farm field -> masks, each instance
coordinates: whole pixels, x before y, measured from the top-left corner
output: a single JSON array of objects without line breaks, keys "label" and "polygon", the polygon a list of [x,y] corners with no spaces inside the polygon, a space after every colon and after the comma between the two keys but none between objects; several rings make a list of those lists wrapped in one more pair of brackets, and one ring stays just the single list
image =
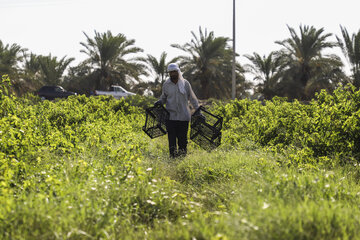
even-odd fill
[{"label": "farm field", "polygon": [[72,96],[65,100],[43,101],[31,95],[21,98],[8,96],[2,84],[0,103],[0,239],[360,239],[360,164],[360,92],[350,87],[339,88],[332,95],[322,92],[308,104],[276,98],[263,103],[247,100],[236,100],[225,103],[215,100],[207,109],[224,117],[223,137],[221,146],[212,152],[206,152],[193,143],[189,142],[189,153],[186,157],[173,160],[168,157],[167,140],[166,136],[151,140],[141,129],[145,120],[144,109],[154,102],[153,98],[135,97],[119,100],[104,96],[98,97]]}]

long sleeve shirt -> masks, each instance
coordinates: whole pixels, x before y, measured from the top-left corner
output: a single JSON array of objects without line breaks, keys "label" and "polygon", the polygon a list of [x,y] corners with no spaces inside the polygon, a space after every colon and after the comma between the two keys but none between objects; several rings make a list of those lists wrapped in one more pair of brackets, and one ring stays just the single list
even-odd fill
[{"label": "long sleeve shirt", "polygon": [[169,78],[164,83],[162,87],[162,94],[160,98],[162,104],[166,104],[166,108],[170,114],[169,120],[190,121],[191,119],[191,115],[189,105],[189,101],[196,110],[199,106],[199,104],[195,94],[194,93],[189,82],[183,78],[185,85],[185,94],[181,93],[179,89],[178,84],[173,83]]}]

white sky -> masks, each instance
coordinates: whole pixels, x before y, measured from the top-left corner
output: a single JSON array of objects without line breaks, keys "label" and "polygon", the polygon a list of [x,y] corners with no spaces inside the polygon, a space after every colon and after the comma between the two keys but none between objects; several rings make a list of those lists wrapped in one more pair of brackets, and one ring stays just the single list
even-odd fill
[{"label": "white sky", "polygon": [[[191,30],[198,34],[199,26],[214,32],[215,36],[223,36],[232,38],[232,0],[185,0],[179,1],[163,0],[21,0],[0,0],[0,40],[7,44],[16,43],[34,53],[45,55],[51,54],[60,58],[66,56],[75,58],[73,65],[85,59],[86,55],[79,52],[83,47],[79,44],[86,41],[83,31],[93,38],[95,30],[101,33],[109,30],[115,35],[122,32],[128,39],[136,39],[135,45],[143,49],[145,54],[151,54],[158,58],[163,51],[168,52],[168,60],[183,53],[171,47],[172,43],[183,44],[192,40]],[[242,55],[256,52],[262,55],[281,48],[274,41],[287,39],[290,35],[286,25],[298,29],[300,24],[313,26],[317,28],[323,27],[326,33],[333,33],[331,40],[335,41],[335,35],[341,36],[340,25],[344,26],[352,34],[360,29],[359,13],[360,5],[360,0],[258,0],[236,0],[236,50],[241,56],[237,59],[242,63],[246,63],[246,58]],[[342,56],[341,50],[331,51]]]}]

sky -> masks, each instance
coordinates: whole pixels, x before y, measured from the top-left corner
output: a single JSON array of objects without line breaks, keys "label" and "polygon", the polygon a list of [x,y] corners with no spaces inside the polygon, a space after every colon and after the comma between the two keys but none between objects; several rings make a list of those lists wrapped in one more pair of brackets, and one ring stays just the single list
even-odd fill
[{"label": "sky", "polygon": [[[95,31],[102,33],[110,30],[114,36],[119,33],[125,34],[126,38],[135,40],[135,46],[142,48],[144,52],[140,55],[150,54],[158,58],[164,51],[168,53],[168,60],[184,53],[170,46],[172,44],[184,44],[191,41],[192,37],[191,32],[199,35],[199,27],[214,32],[215,36],[232,38],[233,34],[233,0],[184,0],[180,1],[166,0],[32,0],[0,0],[0,40],[5,44],[11,44],[15,43],[38,55],[50,55],[59,57],[75,57],[74,66],[86,58],[85,54],[79,51],[84,48],[79,43],[87,41],[84,32],[92,38]],[[360,30],[360,18],[358,13],[360,6],[359,0],[255,0],[236,0],[236,51],[240,56],[236,59],[243,64],[248,63],[244,55],[255,52],[261,55],[268,54],[272,51],[279,50],[280,46],[273,42],[291,37],[287,26],[294,28],[298,33],[300,25],[306,25],[313,26],[318,29],[324,28],[325,33],[332,33],[331,41],[336,41],[335,36],[341,36],[340,24],[352,34]],[[339,48],[328,52],[343,56]]]}]

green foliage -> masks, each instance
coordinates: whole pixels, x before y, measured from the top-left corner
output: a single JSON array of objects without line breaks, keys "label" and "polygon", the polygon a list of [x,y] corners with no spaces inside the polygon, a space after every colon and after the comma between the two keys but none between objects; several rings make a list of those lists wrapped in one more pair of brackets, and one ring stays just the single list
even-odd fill
[{"label": "green foliage", "polygon": [[350,87],[340,88],[332,95],[322,91],[309,105],[277,98],[263,104],[257,101],[238,100],[225,104],[213,101],[211,111],[224,117],[223,144],[213,152],[206,152],[189,142],[189,153],[185,158],[169,159],[166,136],[151,140],[141,130],[144,120],[144,108],[152,105],[154,99],[137,96],[119,100],[108,96],[88,97],[80,95],[54,101],[42,101],[37,97],[30,95],[25,99],[1,95],[0,102],[0,239],[343,239],[353,239],[359,236],[359,196],[360,171],[359,164],[355,161],[343,164],[345,159],[356,159],[359,151],[355,142],[359,135],[359,93]]},{"label": "green foliage", "polygon": [[3,75],[1,76],[0,91],[0,96],[2,100],[3,96],[5,96],[9,94],[9,88],[11,85],[10,79],[9,79],[8,75]]},{"label": "green foliage", "polygon": [[325,159],[336,156],[343,161],[354,158],[359,160],[360,152],[359,144],[360,136],[359,132],[360,128],[359,116],[360,112],[360,92],[350,86],[340,87],[332,94],[323,91],[317,95],[317,99],[312,100],[309,104],[304,104],[297,101],[292,102],[288,102],[280,98],[275,98],[271,101],[265,101],[264,105],[257,101],[243,100],[236,100],[224,105],[219,105],[215,107],[215,112],[224,116],[224,142],[228,143],[232,145],[240,144],[244,138],[248,138],[262,146],[269,147],[273,150],[278,151],[293,149],[296,154],[290,154],[289,156],[293,162],[301,162],[314,161],[313,157],[320,159]]},{"label": "green foliage", "polygon": [[131,105],[132,106],[141,107],[139,108],[145,109],[150,107],[154,105],[155,101],[157,100],[155,97],[149,96],[133,95],[135,96],[130,96],[126,98],[125,97],[125,101]]}]

